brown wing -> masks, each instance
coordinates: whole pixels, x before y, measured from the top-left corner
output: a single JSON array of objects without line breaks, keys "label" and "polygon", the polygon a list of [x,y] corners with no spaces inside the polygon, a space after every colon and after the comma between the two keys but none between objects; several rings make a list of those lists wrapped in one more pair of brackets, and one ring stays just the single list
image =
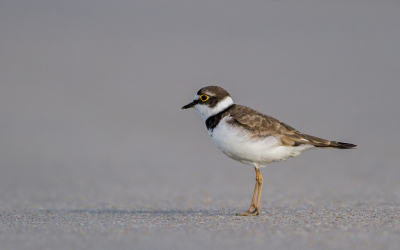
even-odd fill
[{"label": "brown wing", "polygon": [[230,117],[232,118],[228,122],[235,126],[244,127],[249,130],[252,135],[252,139],[258,140],[263,139],[269,136],[275,136],[281,138],[282,145],[287,146],[296,146],[304,144],[308,144],[313,145],[319,147],[339,147],[335,145],[331,145],[331,141],[322,139],[317,137],[307,135],[302,133],[290,126],[270,116],[261,113],[248,107],[236,105],[236,107],[230,111]]}]

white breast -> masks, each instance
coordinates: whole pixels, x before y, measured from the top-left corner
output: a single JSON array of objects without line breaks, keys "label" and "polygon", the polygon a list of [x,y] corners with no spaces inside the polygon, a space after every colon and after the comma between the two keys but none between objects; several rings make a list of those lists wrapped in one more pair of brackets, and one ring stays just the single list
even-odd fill
[{"label": "white breast", "polygon": [[279,138],[274,136],[268,137],[262,140],[258,140],[250,139],[251,135],[244,130],[233,126],[227,123],[227,119],[231,119],[228,117],[224,117],[217,126],[212,131],[208,130],[209,134],[216,145],[222,152],[231,158],[240,162],[251,165],[257,164],[262,165],[277,161],[284,160],[289,157],[293,157],[298,155],[302,152],[315,147],[311,145],[301,145],[296,147],[288,146],[282,146]]}]

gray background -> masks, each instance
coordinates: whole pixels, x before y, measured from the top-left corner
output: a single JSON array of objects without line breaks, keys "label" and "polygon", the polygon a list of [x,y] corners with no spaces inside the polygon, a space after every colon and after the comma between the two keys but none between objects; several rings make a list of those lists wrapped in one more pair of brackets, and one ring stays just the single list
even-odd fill
[{"label": "gray background", "polygon": [[[400,1],[177,1],[37,1],[0,1],[0,249],[126,249],[200,249],[204,248],[227,249],[251,248],[276,249],[397,249],[400,244],[400,169],[399,165],[400,117]],[[329,139],[359,144],[356,150],[314,150],[283,162],[270,164],[262,170],[264,181],[261,215],[257,218],[241,218],[233,215],[248,209],[256,177],[252,167],[234,161],[223,155],[211,142],[201,118],[194,110],[181,111],[181,107],[190,102],[199,88],[218,84],[228,90],[236,103],[246,105],[277,118],[305,133]]]}]

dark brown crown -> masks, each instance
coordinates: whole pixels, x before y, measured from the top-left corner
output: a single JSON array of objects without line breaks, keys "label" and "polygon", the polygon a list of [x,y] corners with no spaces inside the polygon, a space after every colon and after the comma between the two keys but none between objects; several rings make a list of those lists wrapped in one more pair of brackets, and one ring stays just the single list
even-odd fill
[{"label": "dark brown crown", "polygon": [[224,89],[218,86],[206,86],[208,87],[204,87],[197,92],[197,95],[202,96],[200,95],[205,94],[209,96],[209,100],[208,101],[203,103],[201,101],[200,103],[208,106],[212,108],[216,106],[218,102],[225,99],[226,97],[230,97],[230,94]]}]

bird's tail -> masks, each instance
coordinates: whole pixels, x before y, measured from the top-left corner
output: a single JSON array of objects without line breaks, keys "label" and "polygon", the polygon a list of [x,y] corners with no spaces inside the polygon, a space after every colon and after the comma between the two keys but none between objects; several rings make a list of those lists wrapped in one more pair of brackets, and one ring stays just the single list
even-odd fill
[{"label": "bird's tail", "polygon": [[336,148],[341,149],[349,149],[358,147],[359,146],[354,144],[348,143],[333,141],[331,141],[320,138],[314,136],[306,135],[306,138],[310,140],[312,145],[316,146],[317,147]]},{"label": "bird's tail", "polygon": [[358,147],[358,145],[353,144],[349,143],[339,142],[334,141],[330,141],[330,147],[342,149],[349,149]]}]

